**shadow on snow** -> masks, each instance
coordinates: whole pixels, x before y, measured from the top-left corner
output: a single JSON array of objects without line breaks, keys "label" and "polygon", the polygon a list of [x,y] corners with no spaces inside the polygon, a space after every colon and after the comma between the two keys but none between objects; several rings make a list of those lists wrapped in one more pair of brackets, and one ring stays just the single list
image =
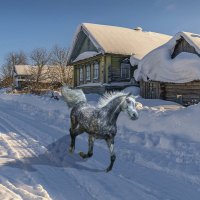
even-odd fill
[{"label": "shadow on snow", "polygon": [[47,149],[45,153],[37,156],[28,157],[13,161],[8,162],[1,166],[5,166],[9,167],[22,169],[28,171],[37,171],[36,166],[37,165],[45,165],[54,167],[67,168],[65,167],[75,168],[80,170],[84,170],[92,172],[101,172],[105,170],[103,170],[95,169],[84,166],[79,163],[83,163],[88,159],[84,159],[80,157],[78,153],[69,154],[68,149],[70,140],[70,136],[66,135],[46,147],[46,149]]}]

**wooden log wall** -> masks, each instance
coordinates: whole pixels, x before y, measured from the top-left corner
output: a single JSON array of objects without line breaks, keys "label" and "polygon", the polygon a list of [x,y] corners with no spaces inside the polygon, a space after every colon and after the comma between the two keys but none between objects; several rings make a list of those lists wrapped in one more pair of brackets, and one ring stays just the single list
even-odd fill
[{"label": "wooden log wall", "polygon": [[140,84],[140,94],[143,98],[150,99],[162,99],[179,103],[186,106],[200,102],[200,81],[194,81],[187,83],[164,83],[153,81],[147,82],[141,81]]},{"label": "wooden log wall", "polygon": [[111,77],[111,82],[114,81],[118,82],[123,81],[125,81],[121,79],[121,65],[122,61],[128,56],[116,55],[111,55],[111,65],[110,69]]},{"label": "wooden log wall", "polygon": [[161,95],[161,91],[160,82],[154,81],[147,82],[143,81],[141,81],[140,84],[140,94],[143,98],[150,99],[159,99]]},{"label": "wooden log wall", "polygon": [[89,94],[89,93],[93,93],[100,94],[101,95],[105,93],[105,87],[103,86],[85,86],[83,87],[79,86],[78,88],[82,89],[84,93]]},{"label": "wooden log wall", "polygon": [[[164,97],[166,100],[173,101],[181,103],[181,102],[178,101],[182,101],[183,106],[184,105],[188,105],[200,102],[200,81],[192,81],[194,82],[184,83],[165,83],[165,97]],[[181,100],[180,98],[181,95]]]}]

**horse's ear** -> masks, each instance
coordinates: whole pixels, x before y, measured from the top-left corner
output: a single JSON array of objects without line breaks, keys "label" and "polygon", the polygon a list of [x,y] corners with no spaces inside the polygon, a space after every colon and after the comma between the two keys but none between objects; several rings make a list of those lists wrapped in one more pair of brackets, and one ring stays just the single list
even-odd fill
[{"label": "horse's ear", "polygon": [[136,99],[139,98],[139,95],[133,97]]},{"label": "horse's ear", "polygon": [[135,96],[130,92],[129,92],[126,97],[133,97],[135,99],[139,97],[139,95]]},{"label": "horse's ear", "polygon": [[131,96],[132,94],[130,91],[127,95],[127,97]]}]

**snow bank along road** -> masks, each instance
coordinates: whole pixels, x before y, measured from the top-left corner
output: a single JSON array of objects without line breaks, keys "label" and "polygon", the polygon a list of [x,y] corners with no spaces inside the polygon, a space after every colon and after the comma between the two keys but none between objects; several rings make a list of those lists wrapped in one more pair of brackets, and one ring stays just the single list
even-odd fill
[{"label": "snow bank along road", "polygon": [[[200,105],[193,106],[176,110],[165,110],[162,106],[158,107],[150,107],[150,105],[159,105],[168,103],[161,101],[150,101],[138,99],[148,106],[144,106],[140,111],[140,119],[134,122],[129,120],[125,114],[121,114],[118,123],[118,133],[116,137],[116,151],[117,159],[113,169],[110,173],[103,172],[109,161],[109,153],[106,146],[103,141],[95,141],[94,155],[91,159],[83,160],[78,155],[78,151],[87,151],[87,135],[77,137],[76,151],[74,155],[69,155],[67,151],[69,143],[69,112],[65,104],[62,100],[58,101],[45,97],[39,97],[31,95],[16,95],[0,94],[0,199],[5,200],[10,199],[21,200],[28,199],[47,200],[51,199],[60,200],[96,199],[101,200],[109,199],[162,200],[179,200],[199,199],[200,195],[200,125],[199,121]],[[94,95],[87,95],[94,105],[98,97]]]}]

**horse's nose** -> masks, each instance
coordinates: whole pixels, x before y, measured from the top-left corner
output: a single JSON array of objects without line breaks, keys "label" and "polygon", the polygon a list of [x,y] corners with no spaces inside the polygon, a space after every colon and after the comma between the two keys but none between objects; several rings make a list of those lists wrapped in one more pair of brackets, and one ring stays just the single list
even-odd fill
[{"label": "horse's nose", "polygon": [[138,118],[138,114],[137,113],[133,113],[131,119],[133,120],[137,120]]}]

